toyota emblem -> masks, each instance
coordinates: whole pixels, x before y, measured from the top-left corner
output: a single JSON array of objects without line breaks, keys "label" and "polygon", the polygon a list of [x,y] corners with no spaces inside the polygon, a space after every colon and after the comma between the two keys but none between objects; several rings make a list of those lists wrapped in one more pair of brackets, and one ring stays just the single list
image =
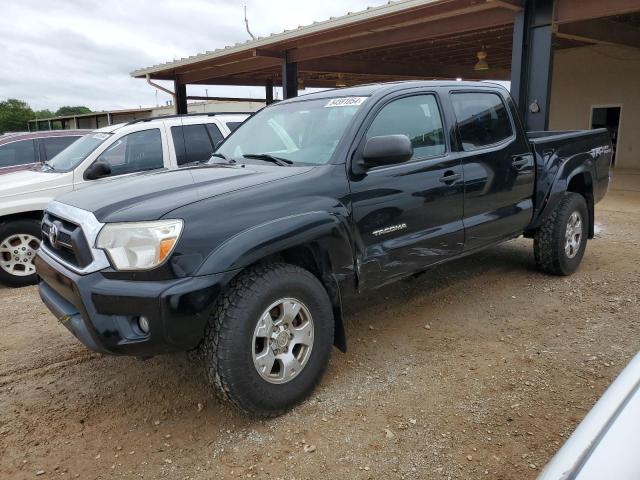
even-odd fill
[{"label": "toyota emblem", "polygon": [[48,235],[49,243],[50,243],[52,247],[57,248],[58,237],[59,231],[58,233],[58,228],[55,224],[51,224],[51,226]]}]

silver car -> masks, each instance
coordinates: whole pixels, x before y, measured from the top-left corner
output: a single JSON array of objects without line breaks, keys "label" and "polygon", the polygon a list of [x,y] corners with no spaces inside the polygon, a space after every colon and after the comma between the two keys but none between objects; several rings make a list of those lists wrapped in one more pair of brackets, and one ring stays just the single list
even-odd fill
[{"label": "silver car", "polygon": [[640,352],[632,360],[582,421],[568,440],[542,472],[537,480],[640,480],[640,444],[638,437],[640,430]]}]

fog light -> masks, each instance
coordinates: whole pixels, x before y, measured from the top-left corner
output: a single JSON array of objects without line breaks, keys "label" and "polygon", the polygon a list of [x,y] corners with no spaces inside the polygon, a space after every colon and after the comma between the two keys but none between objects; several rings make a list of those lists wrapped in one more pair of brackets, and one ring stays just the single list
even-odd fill
[{"label": "fog light", "polygon": [[137,322],[138,326],[142,333],[146,334],[149,333],[150,328],[149,321],[146,317],[142,316],[139,316]]}]

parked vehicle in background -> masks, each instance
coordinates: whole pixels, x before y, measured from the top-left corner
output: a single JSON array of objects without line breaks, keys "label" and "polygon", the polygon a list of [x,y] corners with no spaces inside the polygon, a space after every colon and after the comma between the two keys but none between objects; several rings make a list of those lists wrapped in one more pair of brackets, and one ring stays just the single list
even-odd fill
[{"label": "parked vehicle in background", "polygon": [[0,136],[0,175],[20,170],[26,170],[40,163],[48,161],[76,140],[90,131],[88,130],[62,130],[60,131],[24,132],[16,133],[8,133]]},{"label": "parked vehicle in background", "polygon": [[[128,176],[179,168],[188,164],[208,161],[217,144],[231,132],[226,122],[242,122],[248,115],[243,113],[221,114],[215,113],[177,116],[147,119],[106,127],[84,135],[57,155],[34,169],[16,172],[3,176],[0,185],[0,283],[14,287],[34,284],[36,280],[33,260],[40,241],[42,212],[45,206],[58,195],[83,188],[89,185],[110,183]],[[67,242],[76,241],[68,237]]]},{"label": "parked vehicle in background", "polygon": [[637,354],[602,396],[566,442],[541,473],[537,480],[600,480],[604,479],[631,480],[640,479],[640,444],[637,440],[638,429],[640,425],[640,354]]},{"label": "parked vehicle in background", "polygon": [[161,173],[66,194],[48,206],[42,223],[44,239],[36,261],[42,299],[67,328],[89,348],[105,353],[141,356],[196,349],[202,353],[209,382],[221,396],[252,415],[276,415],[302,400],[314,389],[326,367],[332,346],[346,349],[341,306],[354,295],[522,235],[532,238],[536,264],[545,272],[565,276],[577,270],[593,232],[594,205],[607,193],[612,150],[607,130],[527,134],[522,128],[513,102],[504,87],[487,83],[415,81],[363,86],[315,93],[269,106],[248,119],[214,153],[219,162],[187,170]]}]

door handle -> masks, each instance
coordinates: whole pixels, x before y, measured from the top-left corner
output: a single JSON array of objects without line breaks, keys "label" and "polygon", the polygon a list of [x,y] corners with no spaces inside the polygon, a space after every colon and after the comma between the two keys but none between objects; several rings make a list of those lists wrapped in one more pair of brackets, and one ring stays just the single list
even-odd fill
[{"label": "door handle", "polygon": [[517,169],[520,169],[529,164],[529,159],[525,157],[514,157],[513,161],[512,162],[512,166]]},{"label": "door handle", "polygon": [[446,184],[450,184],[461,178],[461,174],[459,173],[455,173],[454,171],[448,170],[450,171],[446,171],[442,177],[440,177],[439,181]]}]

